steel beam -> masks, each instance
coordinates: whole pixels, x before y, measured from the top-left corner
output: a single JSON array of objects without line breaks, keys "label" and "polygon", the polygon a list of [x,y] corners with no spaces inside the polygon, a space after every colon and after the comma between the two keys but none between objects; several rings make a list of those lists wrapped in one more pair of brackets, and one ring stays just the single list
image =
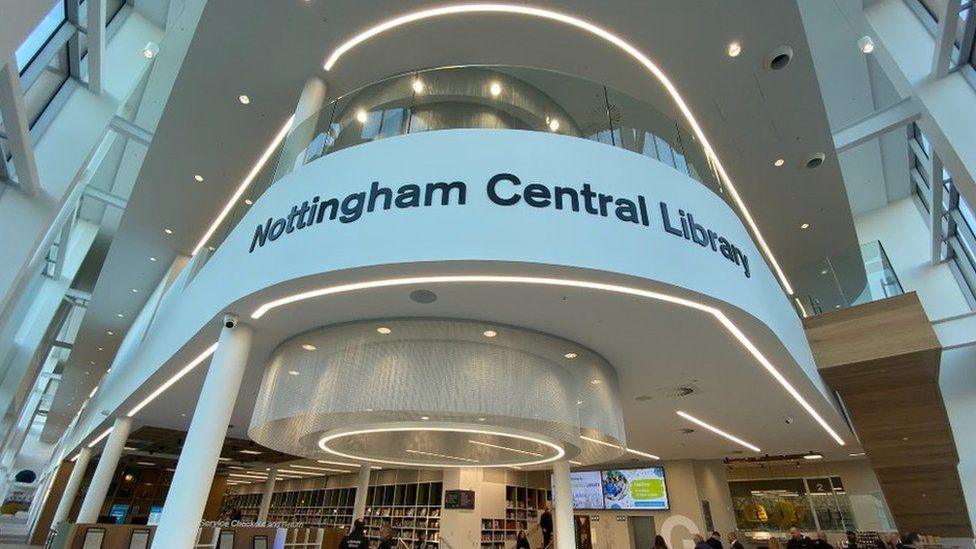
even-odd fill
[{"label": "steel beam", "polygon": [[875,112],[834,132],[833,137],[835,148],[838,153],[848,150],[898,128],[905,126],[919,119],[922,115],[915,102],[910,98],[906,98],[890,106]]},{"label": "steel beam", "polygon": [[936,34],[931,73],[933,79],[945,77],[949,72],[957,25],[959,20],[960,0],[947,0],[943,8],[943,12],[939,14],[939,26]]},{"label": "steel beam", "polygon": [[106,0],[88,0],[86,4],[87,10],[86,35],[87,33],[88,82],[89,90],[96,95],[102,95],[104,82],[103,75],[103,67],[105,52]]},{"label": "steel beam", "polygon": [[113,130],[129,138],[139,142],[147,146],[150,144],[153,137],[153,133],[117,115],[112,119],[110,124]]}]

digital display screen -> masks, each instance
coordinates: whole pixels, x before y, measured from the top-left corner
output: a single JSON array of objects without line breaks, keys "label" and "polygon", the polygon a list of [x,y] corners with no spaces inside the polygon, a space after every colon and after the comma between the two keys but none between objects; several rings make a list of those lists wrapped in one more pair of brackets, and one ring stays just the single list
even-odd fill
[{"label": "digital display screen", "polygon": [[614,469],[602,471],[602,482],[604,505],[605,509],[638,510],[664,510],[669,509],[669,504],[663,466],[637,469]]},{"label": "digital display screen", "polygon": [[573,498],[573,505],[574,509],[583,509],[588,510],[604,508],[604,500],[602,490],[602,476],[600,471],[571,472],[571,482]]}]

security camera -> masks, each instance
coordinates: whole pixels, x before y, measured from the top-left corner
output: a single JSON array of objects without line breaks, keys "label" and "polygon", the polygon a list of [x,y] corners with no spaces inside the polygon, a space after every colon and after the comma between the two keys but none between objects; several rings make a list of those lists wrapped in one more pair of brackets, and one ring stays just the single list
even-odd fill
[{"label": "security camera", "polygon": [[238,324],[239,320],[238,316],[234,314],[225,314],[224,319],[224,326],[227,328],[234,328]]},{"label": "security camera", "polygon": [[788,425],[792,424],[794,422],[794,418],[791,416],[787,416],[784,418],[784,422]]}]

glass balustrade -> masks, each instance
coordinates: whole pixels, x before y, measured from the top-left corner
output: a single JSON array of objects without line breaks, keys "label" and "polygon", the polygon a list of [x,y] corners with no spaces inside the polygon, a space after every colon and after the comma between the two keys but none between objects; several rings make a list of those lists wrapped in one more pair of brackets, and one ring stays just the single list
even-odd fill
[{"label": "glass balustrade", "polygon": [[625,149],[660,161],[697,181],[727,200],[710,159],[691,132],[678,119],[670,98],[661,90],[653,104],[587,80],[552,71],[498,66],[464,66],[417,71],[383,80],[337,98],[303,120],[295,121],[274,158],[240,198],[207,243],[207,251],[215,250],[252,205],[269,187],[303,165],[336,151],[382,139],[420,132],[467,128],[536,131],[571,136]]}]

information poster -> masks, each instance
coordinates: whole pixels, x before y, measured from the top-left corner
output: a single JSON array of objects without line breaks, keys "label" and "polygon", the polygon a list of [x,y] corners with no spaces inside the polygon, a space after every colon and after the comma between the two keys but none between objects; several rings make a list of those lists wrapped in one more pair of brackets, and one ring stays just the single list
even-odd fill
[{"label": "information poster", "polygon": [[653,467],[638,469],[614,469],[602,471],[603,496],[605,509],[640,509],[649,510],[669,508],[663,467]]},{"label": "information poster", "polygon": [[583,471],[571,473],[571,482],[573,498],[573,505],[574,509],[604,509],[604,501],[602,489],[602,477],[600,471]]}]

